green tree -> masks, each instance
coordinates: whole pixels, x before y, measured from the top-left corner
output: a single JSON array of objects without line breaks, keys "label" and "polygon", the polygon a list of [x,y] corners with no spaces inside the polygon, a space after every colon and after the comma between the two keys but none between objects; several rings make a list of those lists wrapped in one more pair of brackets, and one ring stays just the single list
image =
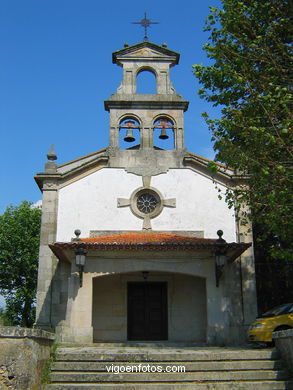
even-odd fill
[{"label": "green tree", "polygon": [[[286,259],[281,261],[277,258],[272,258],[270,252],[271,246],[276,242],[276,237],[265,236],[267,237],[264,239],[255,241],[254,249],[255,257],[256,285],[257,291],[259,315],[263,313],[275,306],[288,302],[293,302],[293,291],[292,287],[293,273],[293,262]],[[262,227],[255,224],[253,228],[254,237],[257,237],[262,230]]]},{"label": "green tree", "polygon": [[36,291],[37,277],[37,272],[41,215],[41,210],[37,208],[33,208],[31,204],[25,201],[18,206],[9,206],[0,217],[0,293],[4,296],[6,304],[5,315],[6,319],[15,325],[32,326],[34,319],[34,307]]},{"label": "green tree", "polygon": [[6,309],[4,308],[0,308],[0,326],[11,326],[12,324],[8,318],[7,317]]},{"label": "green tree", "polygon": [[[292,68],[293,63],[292,48],[292,0],[222,0],[222,9],[212,8],[206,22],[206,30],[210,32],[209,42],[203,47],[211,61],[210,66],[194,65],[194,73],[202,85],[199,95],[215,106],[221,107],[221,117],[217,119],[210,118],[207,113],[203,114],[212,132],[212,138],[216,152],[216,160],[235,168],[238,173],[246,177],[249,186],[238,186],[234,194],[231,190],[226,191],[226,199],[230,205],[236,208],[243,223],[249,218],[263,227],[257,239],[275,238],[271,241],[270,255],[276,258],[287,258],[293,254],[290,250],[293,234],[292,206],[293,202],[292,179],[292,143],[293,139],[292,124]],[[242,211],[245,203],[250,205],[252,212],[249,216]]]}]

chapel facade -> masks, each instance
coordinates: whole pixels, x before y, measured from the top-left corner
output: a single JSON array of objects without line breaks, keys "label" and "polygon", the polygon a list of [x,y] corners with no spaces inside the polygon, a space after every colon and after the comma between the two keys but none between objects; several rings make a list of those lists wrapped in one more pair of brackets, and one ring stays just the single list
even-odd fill
[{"label": "chapel facade", "polygon": [[[104,104],[110,118],[108,147],[64,164],[56,166],[53,148],[49,153],[44,172],[37,174],[35,178],[43,194],[41,238],[38,278],[36,326],[45,329],[55,329],[59,342],[77,343],[143,341],[188,342],[213,345],[238,344],[245,339],[245,330],[256,315],[256,295],[252,238],[248,228],[239,224],[234,213],[218,195],[218,189],[235,188],[243,183],[233,170],[219,164],[216,174],[209,171],[209,160],[189,152],[184,148],[184,113],[188,108],[188,102],[178,95],[170,79],[170,68],[179,63],[179,54],[163,46],[146,41],[113,52],[113,63],[119,65],[123,72],[122,81],[116,92]],[[144,71],[152,71],[156,80],[156,94],[138,94],[136,88],[137,76]]]}]

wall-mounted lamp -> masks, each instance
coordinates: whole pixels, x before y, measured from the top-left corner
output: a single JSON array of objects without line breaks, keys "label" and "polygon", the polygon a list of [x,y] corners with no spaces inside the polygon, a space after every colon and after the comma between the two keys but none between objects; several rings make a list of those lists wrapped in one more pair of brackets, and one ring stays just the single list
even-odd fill
[{"label": "wall-mounted lamp", "polygon": [[218,237],[217,241],[218,245],[215,253],[215,269],[216,283],[216,287],[219,287],[219,282],[221,277],[223,273],[224,267],[226,263],[226,245],[226,241],[222,238],[223,234],[223,230],[218,230],[217,233]]},{"label": "wall-mounted lamp", "polygon": [[83,272],[85,264],[85,260],[86,256],[85,253],[84,248],[80,247],[76,250],[75,255],[76,255],[75,259],[75,263],[79,270],[79,273],[80,287],[82,287],[83,277]]},{"label": "wall-mounted lamp", "polygon": [[[75,252],[75,263],[78,268],[79,272],[79,275],[80,287],[82,287],[83,277],[83,272],[85,264],[86,254],[84,247],[79,246]],[[75,232],[76,238],[74,238],[74,241],[80,241],[80,239],[79,237],[81,233],[80,230],[76,229]]]},{"label": "wall-mounted lamp", "polygon": [[149,275],[149,272],[147,271],[142,271],[142,275],[144,280],[146,281]]}]

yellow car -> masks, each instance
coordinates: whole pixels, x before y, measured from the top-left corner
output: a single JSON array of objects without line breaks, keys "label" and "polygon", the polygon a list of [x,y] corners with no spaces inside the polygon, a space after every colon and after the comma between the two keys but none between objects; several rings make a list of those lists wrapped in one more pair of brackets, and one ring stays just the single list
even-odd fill
[{"label": "yellow car", "polygon": [[285,304],[275,307],[263,314],[261,318],[257,318],[250,326],[248,332],[248,340],[251,342],[264,342],[269,344],[272,343],[272,333],[275,331],[284,330],[293,328],[293,303],[288,303],[290,304]]}]

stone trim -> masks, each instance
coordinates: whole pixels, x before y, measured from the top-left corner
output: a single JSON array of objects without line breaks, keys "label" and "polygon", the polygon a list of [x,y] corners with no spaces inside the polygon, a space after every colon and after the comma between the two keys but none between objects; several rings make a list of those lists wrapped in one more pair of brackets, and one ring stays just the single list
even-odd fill
[{"label": "stone trim", "polygon": [[[154,50],[157,51],[163,55],[167,57],[167,59],[174,61],[174,64],[178,64],[180,56],[180,54],[163,46],[160,46],[152,42],[146,41],[142,41],[144,42],[141,42],[131,46],[125,47],[112,53],[112,62],[115,63],[119,63],[119,60],[127,58],[127,54],[133,53],[143,48],[149,48]],[[131,61],[135,58],[131,57]]]},{"label": "stone trim", "polygon": [[51,341],[55,340],[55,334],[41,329],[33,328],[35,329],[29,328],[24,328],[16,326],[17,327],[7,326],[2,326],[4,327],[0,327],[0,338],[27,338],[42,339],[51,340]]},{"label": "stone trim", "polygon": [[57,169],[67,166],[80,161],[87,158],[91,157],[95,155],[97,155],[103,152],[106,152],[107,150],[107,148],[104,148],[99,150],[86,155],[70,161],[59,165],[58,164]]},{"label": "stone trim", "polygon": [[26,389],[35,390],[43,388],[41,383],[44,367],[50,356],[51,347],[55,339],[55,335],[51,333],[38,329],[22,328],[18,326],[16,327],[0,327],[0,389]]},{"label": "stone trim", "polygon": [[[146,109],[150,110],[155,109],[160,109],[164,110],[171,109],[176,109],[180,110],[187,111],[189,103],[188,101],[174,101],[160,100],[154,101],[150,100],[146,101],[140,100],[136,100],[132,99],[131,102],[125,99],[123,100],[110,100],[104,101],[104,106],[106,111],[110,111],[110,109],[129,109],[130,103],[132,109]],[[157,97],[159,95],[152,95]],[[135,95],[130,95],[133,96]]]},{"label": "stone trim", "polygon": [[[153,230],[152,233],[156,233],[157,234],[161,233],[168,234],[172,234],[182,236],[191,237],[204,238],[204,232],[202,231],[180,231],[176,230],[172,231],[168,230],[156,231]],[[124,231],[118,230],[108,230],[103,231],[99,230],[91,230],[89,236],[90,237],[98,237],[102,236],[113,235],[129,233],[139,233],[143,231],[127,230],[122,230]]]},{"label": "stone trim", "polygon": [[[274,340],[281,339],[292,338],[292,342],[293,340],[293,329],[287,329],[289,330],[285,330],[274,332],[273,334],[273,338]],[[293,363],[293,359],[292,357],[292,361]]]}]

